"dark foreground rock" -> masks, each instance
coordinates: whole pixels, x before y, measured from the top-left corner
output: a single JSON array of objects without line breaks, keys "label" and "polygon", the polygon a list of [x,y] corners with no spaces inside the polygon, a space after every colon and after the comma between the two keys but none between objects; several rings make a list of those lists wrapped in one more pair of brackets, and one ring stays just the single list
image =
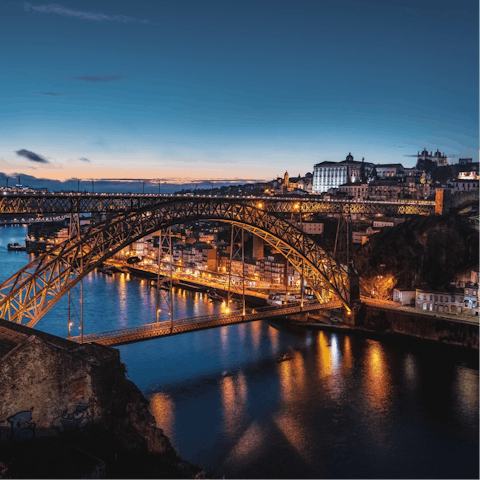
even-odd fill
[{"label": "dark foreground rock", "polygon": [[99,345],[82,345],[32,329],[0,320],[0,462],[4,465],[0,470],[0,478],[202,478],[202,470],[185,462],[176,453],[169,440],[157,426],[146,399],[134,383],[126,379],[125,370],[117,350]]}]

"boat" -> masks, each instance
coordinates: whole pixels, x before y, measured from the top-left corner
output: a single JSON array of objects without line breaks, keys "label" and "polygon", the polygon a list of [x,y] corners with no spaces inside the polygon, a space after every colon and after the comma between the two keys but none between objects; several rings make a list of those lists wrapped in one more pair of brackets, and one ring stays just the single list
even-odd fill
[{"label": "boat", "polygon": [[215,289],[211,290],[208,290],[207,293],[207,297],[213,301],[219,301],[223,302],[224,300],[224,298],[217,293]]},{"label": "boat", "polygon": [[25,245],[21,245],[18,243],[10,243],[7,245],[7,249],[11,251],[26,251],[26,247]]},{"label": "boat", "polygon": [[294,357],[293,356],[290,352],[286,352],[281,355],[278,355],[275,362],[280,363],[284,361],[290,360]]},{"label": "boat", "polygon": [[104,266],[102,267],[98,267],[97,270],[100,273],[102,273],[108,276],[113,276],[114,272],[109,268]]}]

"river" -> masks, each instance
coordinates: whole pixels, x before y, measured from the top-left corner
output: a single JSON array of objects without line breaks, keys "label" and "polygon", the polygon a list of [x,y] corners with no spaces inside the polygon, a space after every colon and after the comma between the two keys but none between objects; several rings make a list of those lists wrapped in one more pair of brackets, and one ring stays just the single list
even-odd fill
[{"label": "river", "polygon": [[[229,478],[479,478],[479,382],[478,353],[428,342],[387,338],[370,338],[356,334],[343,334],[304,329],[281,321],[259,321],[246,324],[200,331],[118,347],[131,379],[148,398],[157,423],[171,439],[175,448],[183,458],[206,469],[212,476]],[[155,294],[146,282],[118,274],[112,277],[92,272],[84,282],[84,305],[85,333],[154,322]],[[0,227],[0,283],[25,265],[31,257],[24,252],[7,252],[7,243],[24,241],[26,226]],[[176,290],[174,295],[175,315],[181,317],[211,313],[221,308],[198,293]],[[62,299],[35,327],[65,337],[67,333],[67,301]],[[291,359],[279,362],[278,356],[289,351]]]}]

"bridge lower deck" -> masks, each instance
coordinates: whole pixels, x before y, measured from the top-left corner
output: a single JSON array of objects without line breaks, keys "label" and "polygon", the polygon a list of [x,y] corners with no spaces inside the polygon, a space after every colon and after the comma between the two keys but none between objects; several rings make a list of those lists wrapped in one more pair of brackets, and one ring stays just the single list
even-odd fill
[{"label": "bridge lower deck", "polygon": [[[169,320],[151,324],[94,334],[83,335],[83,343],[97,343],[110,346],[115,346],[183,333],[204,329],[225,326],[273,317],[318,310],[339,308],[343,306],[341,301],[334,301],[324,304],[316,303],[307,303],[302,306],[297,304],[280,307],[264,307],[250,311],[243,316],[240,311],[197,317]],[[78,342],[82,342],[82,336],[76,336],[69,339]]]}]

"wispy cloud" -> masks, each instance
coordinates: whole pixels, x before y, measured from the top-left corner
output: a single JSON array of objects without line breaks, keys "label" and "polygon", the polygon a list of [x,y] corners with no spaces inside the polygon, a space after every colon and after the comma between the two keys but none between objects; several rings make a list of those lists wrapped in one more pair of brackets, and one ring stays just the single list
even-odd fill
[{"label": "wispy cloud", "polygon": [[121,15],[110,15],[99,13],[76,10],[57,4],[51,4],[35,6],[25,1],[24,6],[25,11],[33,11],[43,13],[51,13],[63,16],[74,17],[81,19],[101,22],[102,21],[113,21],[125,23],[133,22],[146,24],[151,23],[147,20],[143,20]]},{"label": "wispy cloud", "polygon": [[15,152],[17,155],[25,158],[30,161],[38,163],[47,164],[51,163],[47,160],[47,159],[42,156],[31,151],[29,151],[25,149],[22,149]]},{"label": "wispy cloud", "polygon": [[90,82],[107,82],[114,81],[118,80],[122,78],[121,76],[75,76],[71,78],[78,80]]},{"label": "wispy cloud", "polygon": [[174,162],[195,163],[199,162],[204,163],[210,163],[215,164],[222,163],[226,164],[231,163],[237,163],[237,161],[232,160],[228,158],[221,158],[217,159],[211,158],[193,158],[171,157],[164,157],[160,156],[159,158],[162,160],[170,160]]},{"label": "wispy cloud", "polygon": [[82,157],[78,159],[83,162],[91,163],[91,162],[88,158]]},{"label": "wispy cloud", "polygon": [[68,95],[75,95],[81,93],[79,92],[37,92],[37,95],[39,95],[51,97],[56,97]]}]

